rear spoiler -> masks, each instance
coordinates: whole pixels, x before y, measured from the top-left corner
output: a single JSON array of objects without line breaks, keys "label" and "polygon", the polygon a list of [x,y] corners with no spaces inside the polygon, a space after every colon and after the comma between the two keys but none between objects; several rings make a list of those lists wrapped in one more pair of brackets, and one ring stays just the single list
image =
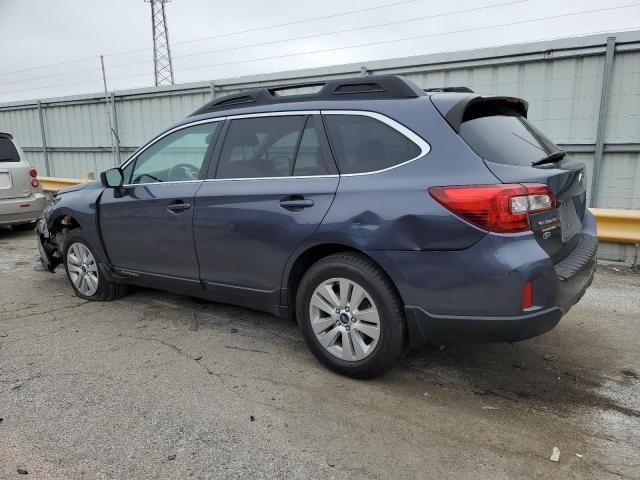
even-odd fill
[{"label": "rear spoiler", "polygon": [[12,140],[13,138],[13,136],[11,134],[3,132],[0,132],[0,138],[6,138]]},{"label": "rear spoiler", "polygon": [[522,116],[526,118],[528,109],[528,102],[517,97],[497,96],[457,93],[451,93],[444,95],[435,94],[430,97],[433,104],[456,132],[459,132],[460,126],[465,119],[465,115],[469,110],[482,104],[486,104],[487,107],[494,106],[500,106],[507,107]]}]

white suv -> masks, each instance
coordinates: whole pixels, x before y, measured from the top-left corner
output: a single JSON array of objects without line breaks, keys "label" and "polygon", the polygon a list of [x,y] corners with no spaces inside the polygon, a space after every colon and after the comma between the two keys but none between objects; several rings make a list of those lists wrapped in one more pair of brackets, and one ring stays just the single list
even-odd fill
[{"label": "white suv", "polygon": [[37,177],[37,171],[27,162],[21,149],[10,134],[0,132],[0,226],[10,226],[17,230],[28,230],[34,228],[38,219],[42,217],[46,204],[46,199]]}]

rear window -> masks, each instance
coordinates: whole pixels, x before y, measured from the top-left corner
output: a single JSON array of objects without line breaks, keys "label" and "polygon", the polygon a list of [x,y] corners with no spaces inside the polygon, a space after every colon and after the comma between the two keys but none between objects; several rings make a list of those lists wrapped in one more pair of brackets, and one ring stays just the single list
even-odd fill
[{"label": "rear window", "polygon": [[340,168],[340,172],[344,174],[370,172],[377,171],[397,165],[415,158],[421,153],[420,147],[400,132],[388,125],[376,119],[366,116],[359,115],[327,114],[324,118],[332,148]]},{"label": "rear window", "polygon": [[20,158],[18,152],[13,143],[10,139],[6,138],[0,138],[0,162],[19,162]]},{"label": "rear window", "polygon": [[560,150],[550,139],[536,128],[524,117],[514,114],[503,114],[508,112],[502,114],[476,117],[463,121],[460,127],[460,135],[475,152],[486,161],[503,164],[521,166],[529,166],[535,162],[546,157],[551,153]]}]

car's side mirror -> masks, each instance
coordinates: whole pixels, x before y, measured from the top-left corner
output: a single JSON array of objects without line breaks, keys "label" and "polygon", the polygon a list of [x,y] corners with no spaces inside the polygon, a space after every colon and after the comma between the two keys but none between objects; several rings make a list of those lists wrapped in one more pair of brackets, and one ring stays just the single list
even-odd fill
[{"label": "car's side mirror", "polygon": [[118,188],[122,186],[124,178],[122,170],[119,168],[112,168],[105,171],[100,174],[100,179],[103,186],[107,188]]}]

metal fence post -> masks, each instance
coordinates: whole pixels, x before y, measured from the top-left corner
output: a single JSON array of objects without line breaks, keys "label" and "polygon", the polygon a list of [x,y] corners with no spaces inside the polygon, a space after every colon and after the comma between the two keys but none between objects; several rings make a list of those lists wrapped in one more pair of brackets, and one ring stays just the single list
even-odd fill
[{"label": "metal fence post", "polygon": [[368,72],[366,66],[361,66],[360,70],[360,74],[363,78],[364,77],[368,76]]},{"label": "metal fence post", "polygon": [[215,81],[211,80],[213,81],[210,81],[210,92],[211,98],[213,101],[216,97],[216,88]]},{"label": "metal fence post", "polygon": [[41,139],[44,159],[46,176],[51,176],[46,139],[45,127],[44,120],[42,104],[38,99],[37,104],[39,119],[41,134]]},{"label": "metal fence post", "polygon": [[609,95],[609,90],[615,52],[615,47],[616,37],[608,37],[607,41],[603,76],[598,119],[592,176],[591,189],[591,195],[589,205],[594,208],[597,203],[597,199],[599,191],[599,185],[602,161],[604,150],[605,133]]},{"label": "metal fence post", "polygon": [[117,113],[115,102],[115,94],[111,91],[110,96],[112,116],[112,120],[113,124],[112,129],[113,136],[115,136],[115,144],[116,160],[118,167],[122,163],[121,160],[120,143],[118,126]]}]

